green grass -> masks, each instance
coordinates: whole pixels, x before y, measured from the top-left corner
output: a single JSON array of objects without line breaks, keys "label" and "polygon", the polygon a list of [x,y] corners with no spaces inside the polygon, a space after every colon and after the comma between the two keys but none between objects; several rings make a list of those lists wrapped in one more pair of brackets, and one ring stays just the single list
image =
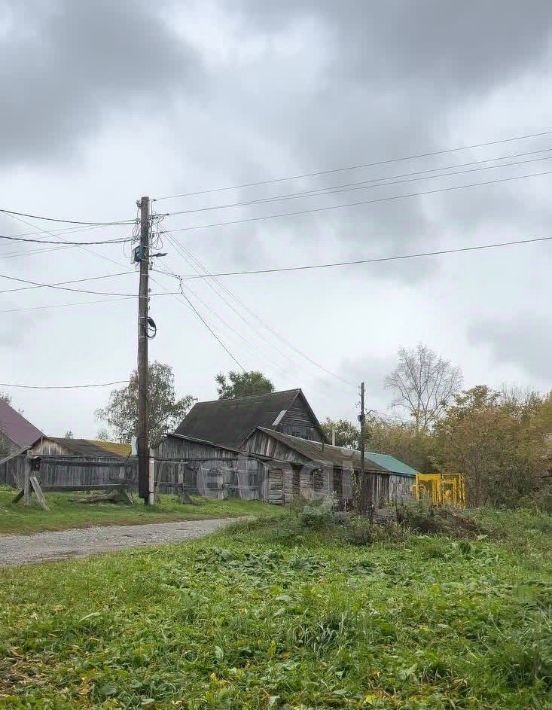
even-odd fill
[{"label": "green grass", "polygon": [[127,525],[249,515],[277,515],[281,512],[280,508],[255,501],[229,500],[222,501],[197,498],[194,505],[181,505],[174,496],[162,495],[159,503],[153,506],[144,506],[140,498],[131,506],[111,503],[89,504],[74,502],[80,494],[54,493],[45,495],[51,511],[44,511],[36,503],[26,508],[21,501],[15,505],[11,503],[15,493],[12,489],[0,488],[0,534],[27,534],[41,531],[80,528],[103,525]]},{"label": "green grass", "polygon": [[497,708],[552,708],[552,518],[529,513],[480,513],[487,536],[471,540],[404,534],[400,542],[353,546],[322,531],[297,530],[297,519],[259,520],[190,544],[0,571],[0,699],[9,708],[173,708]]}]

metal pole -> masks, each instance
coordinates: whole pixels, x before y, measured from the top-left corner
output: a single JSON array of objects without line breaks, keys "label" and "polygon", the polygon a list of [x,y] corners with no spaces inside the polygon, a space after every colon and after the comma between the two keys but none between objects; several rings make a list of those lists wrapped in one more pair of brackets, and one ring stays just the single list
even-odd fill
[{"label": "metal pole", "polygon": [[149,268],[150,200],[148,196],[143,196],[140,201],[140,265],[138,327],[138,400],[137,442],[138,454],[138,481],[139,495],[147,506],[150,502],[149,467],[148,397],[148,339],[147,335],[149,295]]}]

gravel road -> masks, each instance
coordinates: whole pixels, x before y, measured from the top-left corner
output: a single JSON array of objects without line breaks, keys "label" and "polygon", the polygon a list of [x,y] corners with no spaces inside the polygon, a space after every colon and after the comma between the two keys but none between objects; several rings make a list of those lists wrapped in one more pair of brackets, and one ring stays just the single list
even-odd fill
[{"label": "gravel road", "polygon": [[237,521],[239,518],[214,519],[127,526],[109,526],[41,533],[30,535],[0,535],[0,566],[18,565],[78,557],[84,557],[99,553],[116,551],[133,547],[176,543],[201,537],[217,530],[224,526]]}]

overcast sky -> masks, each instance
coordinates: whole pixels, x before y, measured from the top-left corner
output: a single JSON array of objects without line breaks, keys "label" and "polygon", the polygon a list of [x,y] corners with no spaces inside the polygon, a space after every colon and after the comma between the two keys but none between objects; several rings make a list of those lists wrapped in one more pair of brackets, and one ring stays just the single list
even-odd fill
[{"label": "overcast sky", "polygon": [[[552,8],[548,0],[390,0],[373,4],[362,0],[236,0],[232,2],[146,2],[135,0],[0,0],[0,208],[88,222],[133,219],[139,196],[162,197],[367,164],[551,130]],[[187,296],[241,365],[266,372],[278,389],[302,387],[319,417],[355,416],[358,393],[350,383],[366,382],[368,408],[386,410],[392,397],[383,387],[384,376],[395,366],[397,348],[422,342],[463,369],[466,387],[481,383],[549,389],[552,353],[550,281],[552,245],[546,243],[333,269],[184,281]],[[397,255],[552,235],[551,176],[543,175],[436,193],[436,189],[552,171],[552,133],[540,137],[323,175],[154,202],[156,213],[199,210],[162,219],[164,258],[155,262],[158,269],[186,275],[194,274],[194,257],[214,273]],[[0,293],[0,382],[55,386],[126,379],[136,363],[136,299],[47,289]],[[150,347],[150,357],[173,365],[179,393],[206,399],[216,398],[215,374],[238,367],[186,303],[171,295],[152,295],[151,311],[159,330]],[[102,292],[135,294],[138,282],[127,245],[64,248],[1,241],[0,274],[44,283],[130,272],[121,276],[71,286]],[[101,426],[93,412],[107,401],[110,388],[67,391],[16,390],[1,387],[33,423],[50,435],[94,436]],[[132,226],[59,233],[66,225],[0,215],[0,234],[87,241],[132,235]],[[446,167],[482,161],[471,172],[431,178],[427,172],[394,184],[236,207],[220,206]],[[177,290],[177,279],[154,273],[153,294]],[[250,218],[352,203],[366,204],[256,221]],[[431,191],[425,195],[373,202],[381,198]],[[2,278],[2,291],[22,285]]]}]

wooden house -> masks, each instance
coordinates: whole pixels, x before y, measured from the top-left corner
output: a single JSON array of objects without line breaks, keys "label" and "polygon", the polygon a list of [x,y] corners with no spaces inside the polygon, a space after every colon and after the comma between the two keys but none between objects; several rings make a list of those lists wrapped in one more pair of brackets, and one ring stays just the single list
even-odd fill
[{"label": "wooden house", "polygon": [[[282,502],[288,502],[298,495],[308,498],[324,497],[334,495],[343,508],[350,505],[353,498],[353,481],[360,476],[361,468],[360,451],[329,445],[323,442],[309,441],[259,426],[248,438],[244,444],[244,451],[263,456],[264,460],[270,461],[268,490],[282,490]],[[369,478],[372,500],[377,508],[387,504],[412,499],[412,488],[416,480],[416,471],[392,456],[366,451],[364,471]]]},{"label": "wooden house", "polygon": [[[343,507],[348,507],[353,497],[353,481],[360,473],[360,452],[353,450],[329,445],[317,418],[301,390],[297,389],[249,397],[196,403],[175,433],[164,440],[157,451],[160,488],[183,485],[191,491],[213,496],[237,495],[284,503],[299,495],[309,498],[334,495]],[[365,475],[370,476],[373,503],[380,505],[411,498],[416,472],[393,457],[369,452],[365,459]]]},{"label": "wooden house", "polygon": [[326,439],[320,424],[301,389],[293,389],[288,391],[275,392],[234,399],[223,399],[196,403],[176,430],[175,434],[191,437],[239,450],[252,431],[258,427],[268,428],[297,437],[325,443]]}]

